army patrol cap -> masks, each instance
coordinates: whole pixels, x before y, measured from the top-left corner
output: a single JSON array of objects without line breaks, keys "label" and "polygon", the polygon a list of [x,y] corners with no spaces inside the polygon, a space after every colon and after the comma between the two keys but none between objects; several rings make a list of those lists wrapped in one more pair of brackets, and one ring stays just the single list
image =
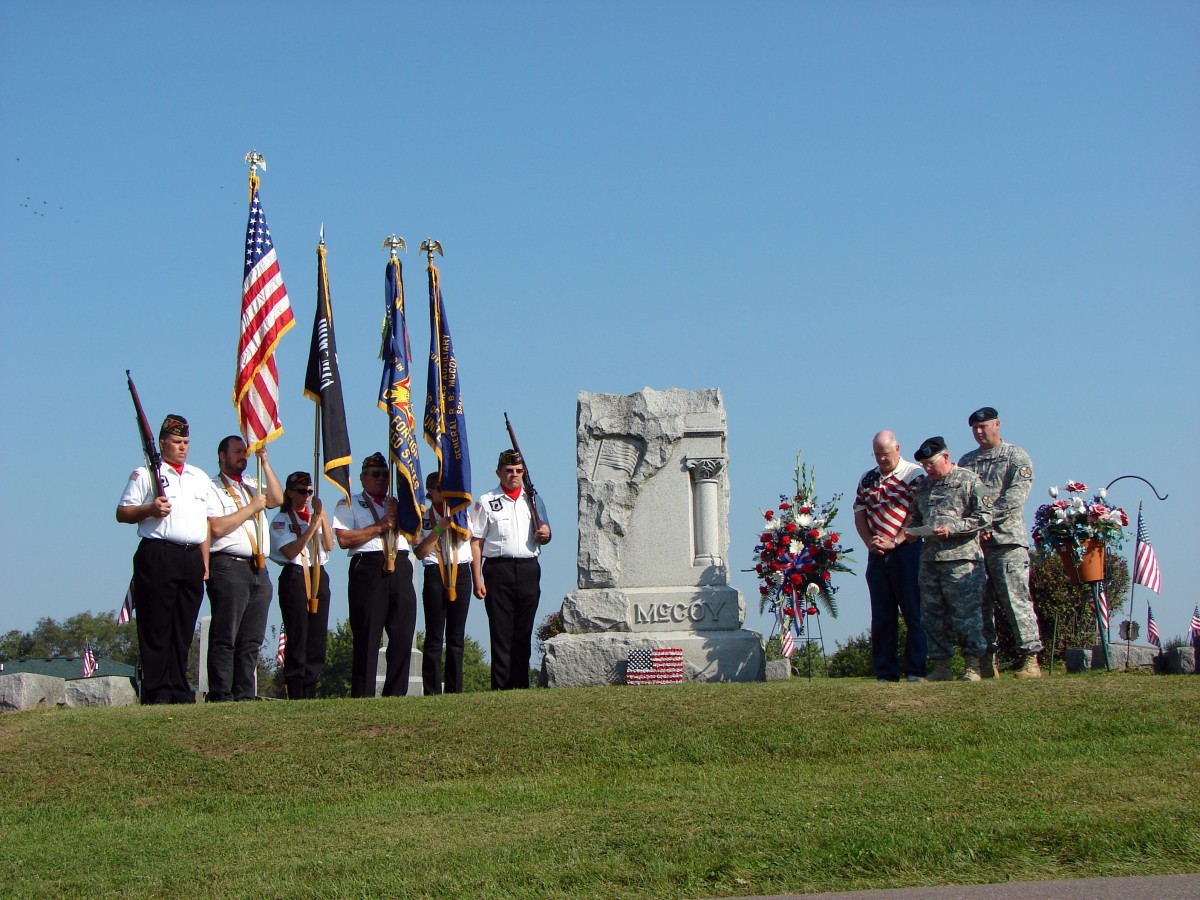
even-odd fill
[{"label": "army patrol cap", "polygon": [[913,456],[917,462],[923,462],[932,458],[940,453],[944,452],[948,449],[942,436],[935,436],[925,440]]},{"label": "army patrol cap", "polygon": [[989,421],[999,419],[998,412],[994,407],[986,406],[975,411],[969,416],[968,423],[972,426]]},{"label": "army patrol cap", "polygon": [[361,471],[366,471],[367,469],[378,468],[387,469],[388,465],[387,461],[381,453],[377,452],[363,459]]},{"label": "army patrol cap", "polygon": [[168,414],[164,420],[160,428],[159,436],[172,435],[180,437],[190,437],[189,426],[187,420],[181,416],[174,414]]},{"label": "army patrol cap", "polygon": [[501,452],[498,459],[498,468],[509,466],[523,465],[523,460],[520,453],[515,450],[509,449]]}]

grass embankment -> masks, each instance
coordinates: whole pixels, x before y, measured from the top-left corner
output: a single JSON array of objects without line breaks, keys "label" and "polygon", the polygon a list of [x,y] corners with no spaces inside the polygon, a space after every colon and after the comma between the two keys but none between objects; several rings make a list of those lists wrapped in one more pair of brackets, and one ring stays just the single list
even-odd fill
[{"label": "grass embankment", "polygon": [[1,891],[16,896],[182,896],[691,897],[1199,871],[1200,678],[1111,675],[991,683],[891,685],[846,680],[657,688],[601,688],[382,700],[40,711],[0,716]]}]

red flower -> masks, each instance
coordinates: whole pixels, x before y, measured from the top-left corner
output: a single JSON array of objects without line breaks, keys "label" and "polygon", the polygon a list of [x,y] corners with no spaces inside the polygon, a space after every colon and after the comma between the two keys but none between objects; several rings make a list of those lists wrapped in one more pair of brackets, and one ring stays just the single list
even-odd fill
[{"label": "red flower", "polygon": [[801,567],[801,572],[806,573],[812,573],[815,569],[815,564],[812,562],[805,562]]},{"label": "red flower", "polygon": [[807,610],[807,615],[815,615],[819,612],[816,606],[810,606]]},{"label": "red flower", "polygon": [[779,503],[779,509],[785,511],[790,510],[791,506],[787,501]]},{"label": "red flower", "polygon": [[764,596],[768,595],[769,591],[769,587],[765,585],[759,587],[760,594]]},{"label": "red flower", "polygon": [[790,522],[786,524],[784,529],[787,534],[794,534],[797,528],[795,523]]},{"label": "red flower", "polygon": [[774,510],[768,510],[764,512],[764,518],[769,521],[773,518],[774,514]]},{"label": "red flower", "polygon": [[831,577],[829,571],[824,571],[820,573],[821,579],[825,581],[829,581]]},{"label": "red flower", "polygon": [[837,533],[831,533],[829,537],[831,542],[836,543],[840,540],[840,535]]},{"label": "red flower", "polygon": [[838,554],[835,552],[830,552],[827,557],[830,564],[836,561]]},{"label": "red flower", "polygon": [[792,595],[794,591],[793,585],[789,582],[784,582],[782,589],[785,594]]},{"label": "red flower", "polygon": [[763,532],[760,537],[761,542],[766,546],[770,546],[772,536],[772,532]]},{"label": "red flower", "polygon": [[820,538],[820,533],[817,529],[813,529],[808,532],[809,538],[814,541]]},{"label": "red flower", "polygon": [[790,577],[791,583],[798,586],[803,583],[803,576],[799,573],[792,573]]},{"label": "red flower", "polygon": [[784,607],[783,611],[785,615],[790,615],[794,616],[795,614],[794,609],[789,606]]},{"label": "red flower", "polygon": [[763,567],[761,563],[760,564],[756,564],[755,569],[756,573],[761,574],[763,570]]}]

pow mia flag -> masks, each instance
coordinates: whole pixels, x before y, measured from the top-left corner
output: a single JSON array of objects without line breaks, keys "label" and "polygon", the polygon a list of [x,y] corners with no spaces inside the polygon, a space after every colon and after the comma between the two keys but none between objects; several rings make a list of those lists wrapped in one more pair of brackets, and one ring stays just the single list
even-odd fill
[{"label": "pow mia flag", "polygon": [[340,489],[349,500],[350,488],[349,477],[351,456],[337,356],[333,317],[329,294],[323,237],[318,247],[317,302],[304,393],[317,404],[321,421],[322,449],[324,458],[323,471],[326,478]]}]

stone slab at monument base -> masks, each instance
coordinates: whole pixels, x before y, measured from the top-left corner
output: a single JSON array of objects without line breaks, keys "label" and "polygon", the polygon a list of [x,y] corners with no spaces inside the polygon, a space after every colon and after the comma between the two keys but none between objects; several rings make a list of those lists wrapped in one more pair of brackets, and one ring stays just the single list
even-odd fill
[{"label": "stone slab at monument base", "polygon": [[[1065,651],[1064,660],[1068,673],[1077,673],[1092,669],[1105,669],[1103,646],[1098,646],[1079,648],[1069,648]],[[1128,667],[1131,671],[1135,670],[1150,673],[1163,672],[1164,661],[1157,648],[1148,646],[1132,645],[1128,649]],[[1122,642],[1109,644],[1109,668],[1113,671],[1126,669],[1126,645]]]},{"label": "stone slab at monument base", "polygon": [[693,631],[613,632],[582,634],[560,634],[546,641],[542,672],[544,683],[550,687],[575,687],[625,683],[629,650],[643,648],[681,648],[684,654],[684,681],[763,681],[765,677],[765,656],[761,636],[749,630],[703,632]]}]

